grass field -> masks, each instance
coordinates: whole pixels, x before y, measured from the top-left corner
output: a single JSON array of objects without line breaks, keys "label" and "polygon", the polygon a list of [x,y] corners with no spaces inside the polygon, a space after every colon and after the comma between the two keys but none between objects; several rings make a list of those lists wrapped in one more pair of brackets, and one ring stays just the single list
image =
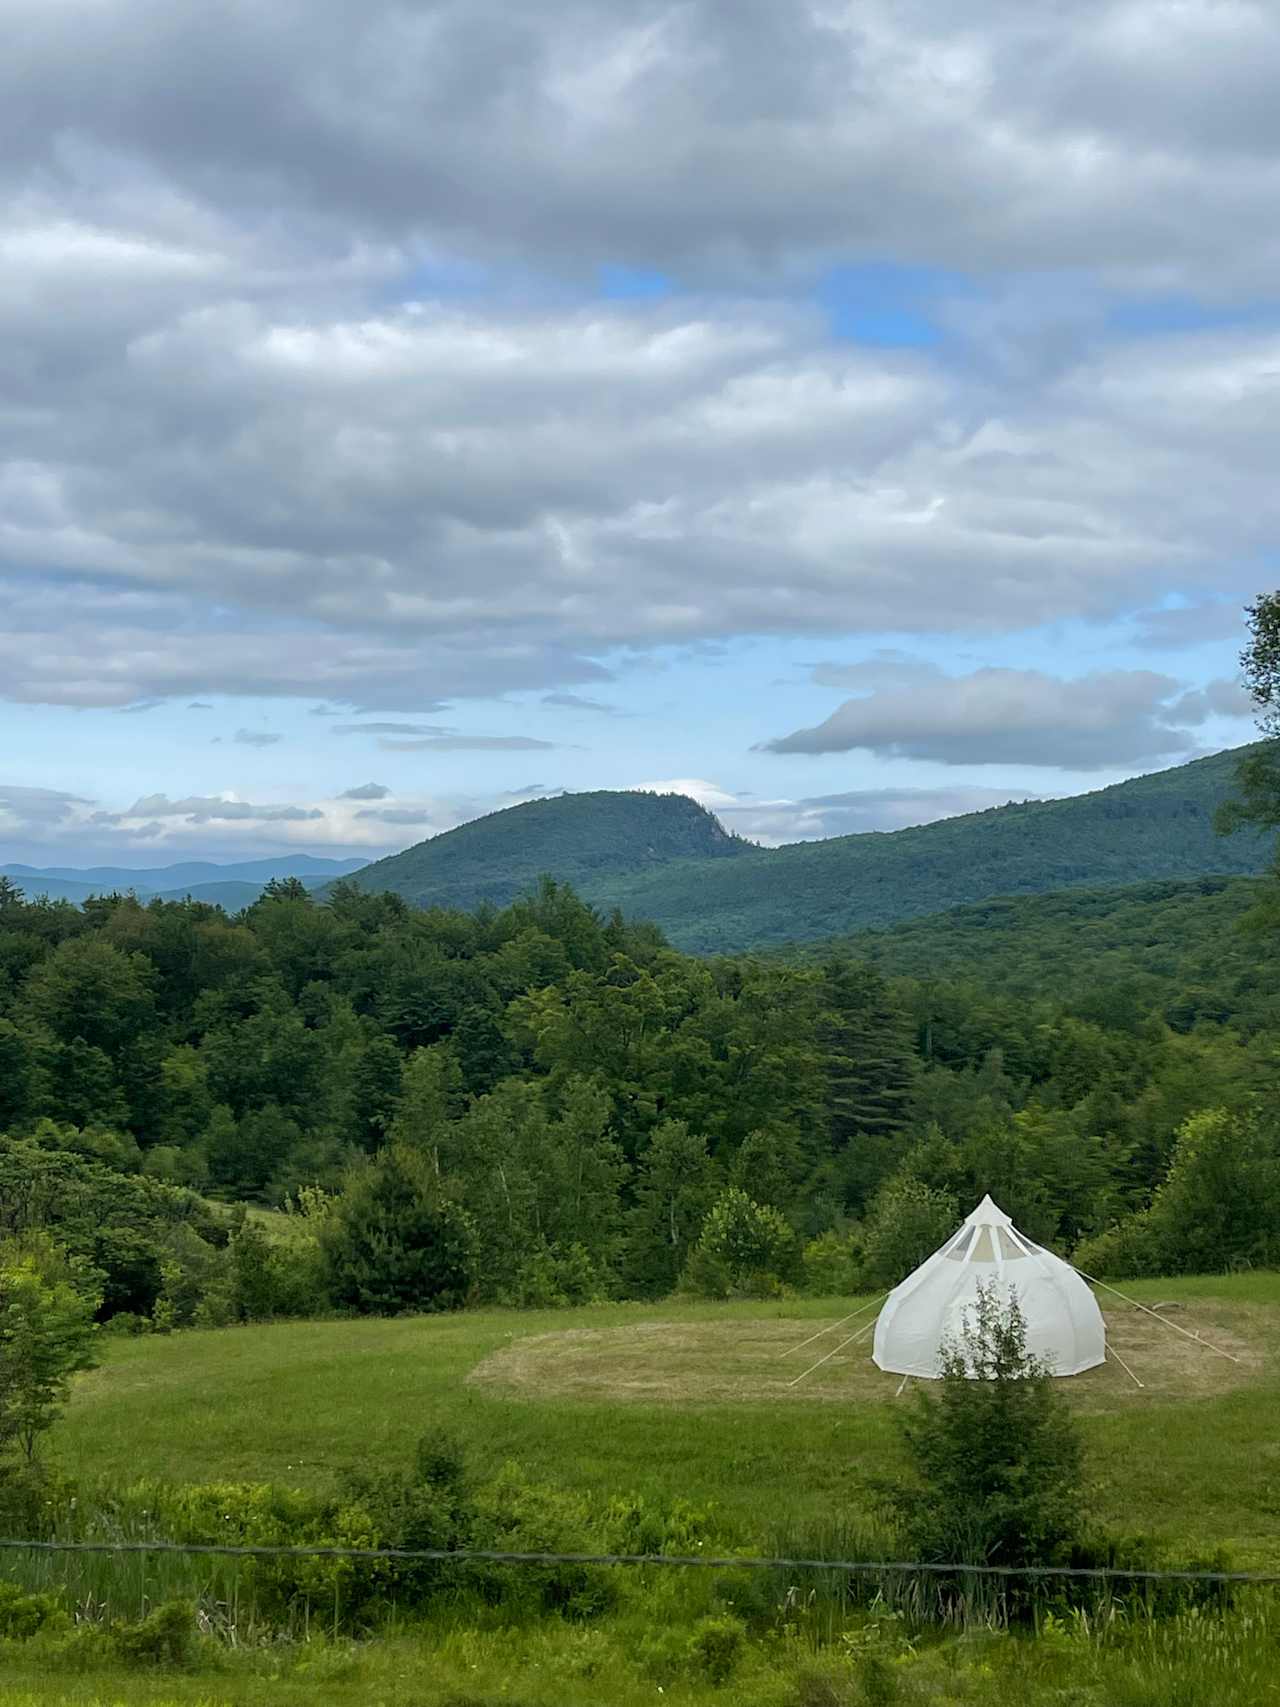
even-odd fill
[{"label": "grass field", "polygon": [[[460,1433],[479,1472],[516,1459],[531,1477],[595,1493],[658,1493],[715,1505],[726,1531],[744,1546],[761,1545],[776,1532],[867,1507],[869,1480],[884,1474],[894,1450],[894,1381],[873,1370],[863,1341],[792,1390],[784,1382],[842,1334],[788,1360],[777,1354],[857,1302],[792,1300],[775,1304],[624,1306],[541,1313],[482,1312],[423,1318],[297,1323],[111,1342],[102,1368],[83,1378],[53,1441],[58,1462],[78,1480],[269,1480],[302,1487],[327,1485],[341,1470],[375,1461],[404,1462],[424,1429],[444,1423]],[[1153,1534],[1187,1551],[1225,1543],[1240,1563],[1280,1565],[1280,1436],[1274,1427],[1280,1393],[1280,1275],[1253,1275],[1134,1284],[1134,1296],[1181,1306],[1171,1320],[1234,1348],[1243,1361],[1232,1365],[1118,1304],[1107,1309],[1113,1341],[1150,1386],[1141,1392],[1111,1366],[1063,1385],[1081,1412],[1089,1448],[1092,1514],[1118,1532]]]}]

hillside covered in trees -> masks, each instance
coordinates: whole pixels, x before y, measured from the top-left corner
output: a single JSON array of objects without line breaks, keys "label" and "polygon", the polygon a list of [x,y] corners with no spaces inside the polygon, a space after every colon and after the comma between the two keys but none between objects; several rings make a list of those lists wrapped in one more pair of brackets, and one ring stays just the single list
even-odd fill
[{"label": "hillside covered in trees", "polygon": [[475,821],[360,870],[353,881],[371,892],[390,890],[417,904],[469,908],[486,901],[503,906],[543,874],[571,883],[587,901],[657,923],[676,946],[693,953],[733,953],[796,941],[815,941],[996,896],[1041,894],[1076,886],[1092,888],[1152,880],[1257,874],[1266,865],[1268,841],[1252,829],[1228,838],[1215,833],[1213,816],[1232,792],[1239,752],[1227,752],[1070,799],[1016,803],[896,832],[866,833],[763,850],[728,834],[711,814],[684,797],[601,792],[523,804]]},{"label": "hillside covered in trees", "polygon": [[[1160,886],[1117,903],[1088,894],[1016,903],[1002,939],[964,916],[945,919],[936,964],[905,929],[814,961],[692,958],[670,947],[655,927],[597,914],[568,888],[549,882],[504,910],[420,910],[345,882],[319,900],[297,883],[277,883],[238,918],[207,905],[108,897],[79,907],[0,894],[0,1237],[46,1227],[102,1276],[103,1312],[175,1325],[340,1307],[389,1311],[488,1300],[522,1303],[795,1285],[831,1292],[888,1280],[933,1246],[986,1190],[1034,1237],[1069,1248],[1084,1240],[1105,1272],[1111,1226],[1142,1229],[1160,1202],[1179,1203],[1176,1240],[1203,1224],[1241,1259],[1272,1255],[1280,1208],[1274,955],[1234,932],[1245,890],[1236,885]],[[1128,984],[1044,979],[1016,970],[1020,952],[1058,960],[1092,917],[1134,963]],[[1188,1261],[1159,1220],[1122,1249],[1126,1266]],[[276,1235],[268,1242],[259,1211],[278,1209]]]}]

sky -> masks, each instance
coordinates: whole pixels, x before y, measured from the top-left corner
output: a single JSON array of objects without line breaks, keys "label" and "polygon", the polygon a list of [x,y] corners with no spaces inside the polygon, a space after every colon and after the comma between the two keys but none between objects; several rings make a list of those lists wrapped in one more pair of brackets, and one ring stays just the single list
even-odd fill
[{"label": "sky", "polygon": [[1280,583],[1280,8],[1251,0],[676,0],[12,0],[0,6],[0,861],[150,864],[295,852],[376,857],[482,813],[560,789],[679,787],[764,843],[900,826],[1016,799],[1078,792],[1248,740],[1254,725],[1237,677],[1246,602]]}]

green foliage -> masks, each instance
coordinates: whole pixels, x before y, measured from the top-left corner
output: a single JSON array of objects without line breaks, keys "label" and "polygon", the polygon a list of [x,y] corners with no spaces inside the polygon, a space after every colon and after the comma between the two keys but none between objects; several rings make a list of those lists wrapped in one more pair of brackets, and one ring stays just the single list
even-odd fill
[{"label": "green foliage", "polygon": [[1058,1563],[1082,1534],[1082,1449],[1078,1427],[1048,1373],[1027,1350],[1024,1319],[1014,1294],[1003,1302],[994,1286],[980,1287],[958,1340],[946,1348],[936,1394],[918,1388],[899,1424],[912,1478],[893,1492],[893,1507],[911,1556],[926,1561],[1030,1565]]},{"label": "green foliage", "polygon": [[114,1633],[114,1642],[120,1657],[126,1664],[141,1667],[163,1667],[169,1669],[186,1669],[194,1659],[196,1647],[195,1607],[190,1603],[174,1600],[159,1605],[134,1626],[121,1626]]},{"label": "green foliage", "polygon": [[889,1181],[876,1196],[863,1231],[863,1278],[869,1287],[879,1292],[893,1287],[931,1254],[954,1232],[961,1218],[958,1204],[952,1195],[909,1177]]},{"label": "green foliage", "polygon": [[353,1172],[346,1189],[322,1227],[320,1236],[328,1288],[335,1302],[364,1312],[392,1314],[407,1310],[455,1309],[464,1301],[474,1279],[475,1237],[467,1212],[444,1194],[436,1177],[421,1153],[394,1145]]},{"label": "green foliage", "polygon": [[0,1248],[0,1454],[17,1450],[28,1463],[34,1458],[39,1437],[50,1427],[68,1397],[72,1375],[93,1365],[92,1345],[97,1297],[92,1293],[90,1276],[76,1270],[50,1244],[30,1243]]},{"label": "green foliage", "polygon": [[1274,1266],[1280,1259],[1280,1127],[1271,1113],[1234,1114],[1223,1109],[1207,1109],[1189,1118],[1179,1130],[1168,1171],[1148,1207],[1080,1246],[1075,1257],[1081,1269],[1104,1276],[1224,1272],[1240,1266]]},{"label": "green foliage", "polygon": [[737,1187],[730,1187],[714,1202],[687,1263],[683,1279],[685,1290],[714,1297],[767,1295],[780,1290],[781,1281],[790,1274],[794,1259],[795,1235],[778,1210],[756,1203]]},{"label": "green foliage", "polygon": [[827,1297],[846,1295],[857,1291],[862,1281],[864,1266],[864,1253],[860,1238],[851,1233],[842,1233],[832,1227],[804,1245],[801,1256],[804,1292],[814,1296]]}]

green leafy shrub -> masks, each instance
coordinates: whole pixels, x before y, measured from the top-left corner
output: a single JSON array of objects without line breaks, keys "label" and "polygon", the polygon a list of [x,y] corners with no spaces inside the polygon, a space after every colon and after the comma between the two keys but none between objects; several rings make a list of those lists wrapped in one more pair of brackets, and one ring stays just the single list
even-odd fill
[{"label": "green leafy shrub", "polygon": [[191,1604],[180,1600],[170,1600],[157,1607],[137,1624],[117,1626],[113,1632],[114,1644],[121,1659],[128,1665],[163,1667],[167,1669],[185,1669],[194,1661],[197,1645],[195,1610]]},{"label": "green leafy shrub", "polygon": [[51,1628],[63,1628],[68,1622],[67,1616],[54,1594],[28,1593],[15,1583],[0,1580],[0,1638],[21,1641],[28,1640],[38,1632]]},{"label": "green leafy shrub", "polygon": [[802,1286],[807,1295],[818,1297],[846,1296],[857,1291],[863,1282],[863,1246],[857,1235],[828,1229],[807,1243],[801,1254]]},{"label": "green leafy shrub", "polygon": [[741,1660],[746,1641],[746,1629],[739,1619],[722,1615],[702,1619],[690,1639],[689,1650],[697,1666],[713,1684],[721,1685],[729,1681]]},{"label": "green leafy shrub", "polygon": [[929,1256],[957,1229],[960,1217],[955,1198],[950,1194],[908,1177],[888,1181],[872,1202],[864,1230],[864,1260],[865,1284],[877,1290],[893,1287]]},{"label": "green leafy shrub", "polygon": [[778,1293],[793,1264],[795,1237],[790,1225],[776,1209],[756,1203],[737,1187],[731,1187],[722,1194],[708,1214],[684,1271],[683,1288],[707,1296],[768,1296]]}]

